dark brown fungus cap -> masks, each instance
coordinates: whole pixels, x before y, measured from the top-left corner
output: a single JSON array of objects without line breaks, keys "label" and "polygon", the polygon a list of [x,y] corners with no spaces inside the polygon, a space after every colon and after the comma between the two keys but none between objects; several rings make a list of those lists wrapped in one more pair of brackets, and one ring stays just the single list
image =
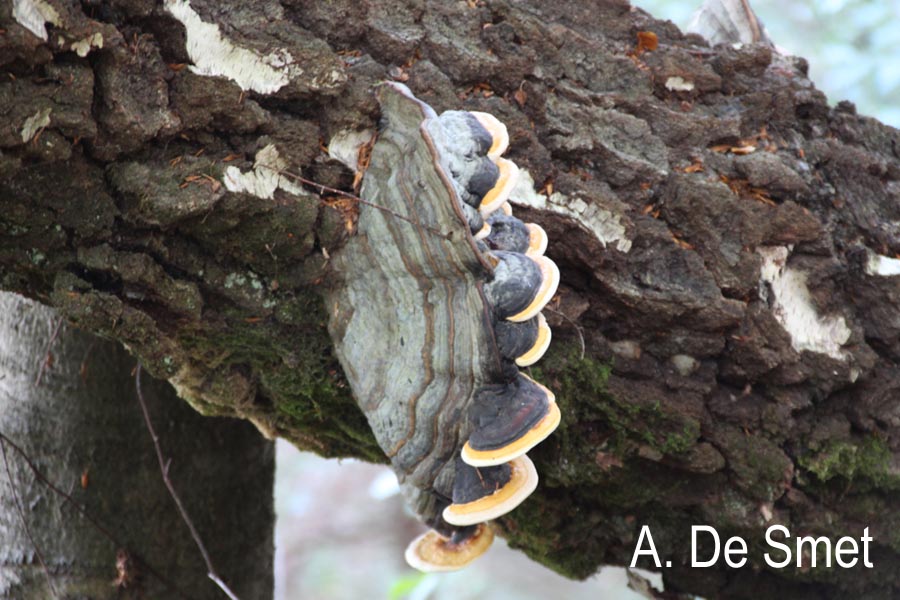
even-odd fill
[{"label": "dark brown fungus cap", "polygon": [[414,568],[424,572],[441,572],[458,570],[466,566],[487,551],[492,543],[494,535],[488,524],[481,523],[475,526],[458,529],[451,537],[446,537],[433,530],[428,531],[411,542],[405,553],[406,562]]},{"label": "dark brown fungus cap", "polygon": [[531,232],[522,221],[513,216],[498,212],[491,215],[487,220],[491,224],[492,232],[488,239],[488,245],[496,250],[507,251],[525,254],[529,247]]},{"label": "dark brown fungus cap", "polygon": [[[511,215],[511,206],[508,214],[501,206],[501,210],[493,214],[486,220],[491,224],[492,232],[487,244],[493,249],[521,253],[533,258],[543,255],[546,250],[548,242],[547,234],[542,227],[533,223],[525,223]],[[503,206],[510,206],[506,202]]]},{"label": "dark brown fungus cap", "polygon": [[[523,312],[530,306],[540,291],[543,283],[542,273],[538,263],[524,255],[510,252],[496,251],[489,256],[495,263],[493,280],[485,285],[485,293],[495,313],[499,319],[505,319]],[[527,321],[529,317],[517,321]]]},{"label": "dark brown fungus cap", "polygon": [[513,360],[527,353],[534,347],[538,340],[540,332],[539,323],[539,316],[521,323],[515,323],[504,320],[498,320],[494,325],[494,336],[500,353],[503,357]]},{"label": "dark brown fungus cap", "polygon": [[494,279],[485,285],[485,292],[498,318],[518,322],[526,321],[536,316],[551,299],[556,292],[560,277],[558,268],[553,261],[544,256],[531,257],[517,253],[498,251],[491,253],[488,258],[494,263]]},{"label": "dark brown fungus cap", "polygon": [[530,319],[540,312],[554,296],[558,287],[560,279],[559,269],[554,262],[545,256],[527,257],[538,265],[541,275],[541,283],[540,287],[530,303],[520,312],[506,317],[509,321],[518,322]]},{"label": "dark brown fungus cap", "polygon": [[[466,112],[466,121],[470,129],[470,133],[478,148],[479,154],[484,155],[488,155],[495,143],[494,137],[491,133],[472,112]],[[496,128],[496,123],[491,122],[494,127]],[[499,122],[495,118],[493,121]]]},{"label": "dark brown fungus cap", "polygon": [[461,451],[461,459],[471,466],[480,467],[500,465],[522,455],[548,437],[559,426],[560,414],[553,394],[545,387],[523,374],[519,374],[514,382],[504,385],[488,385],[479,389],[469,410],[469,418],[473,426],[469,439]]},{"label": "dark brown fungus cap", "polygon": [[474,206],[479,207],[486,196],[499,182],[500,174],[500,168],[492,161],[485,157],[477,163],[477,166],[471,176],[467,183],[467,190],[470,195],[468,203]]},{"label": "dark brown fungus cap", "polygon": [[492,143],[487,153],[488,157],[495,160],[499,158],[507,149],[509,142],[509,136],[506,126],[494,116],[488,113],[473,111],[469,113],[475,117],[478,121],[489,133],[492,139]]},{"label": "dark brown fungus cap", "polygon": [[498,178],[495,184],[484,196],[480,205],[480,211],[485,215],[492,213],[501,207],[508,199],[518,180],[519,174],[519,169],[513,162],[499,157],[496,162],[499,172]]},{"label": "dark brown fungus cap", "polygon": [[513,510],[535,490],[538,482],[538,476],[533,464],[527,456],[522,455],[503,465],[480,468],[472,467],[458,460],[453,492],[453,503],[443,511],[443,519],[451,524],[460,526],[471,525],[497,518]]},{"label": "dark brown fungus cap", "polygon": [[549,347],[552,337],[552,332],[544,317],[543,313],[539,313],[537,319],[538,332],[534,344],[526,351],[516,357],[514,362],[520,367],[526,367],[532,365],[542,358],[544,354]]}]

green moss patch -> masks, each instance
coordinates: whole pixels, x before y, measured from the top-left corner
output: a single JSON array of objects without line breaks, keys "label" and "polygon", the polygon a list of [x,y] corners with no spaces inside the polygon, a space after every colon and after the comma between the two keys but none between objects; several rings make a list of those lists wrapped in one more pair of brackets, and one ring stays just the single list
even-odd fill
[{"label": "green moss patch", "polygon": [[819,481],[826,483],[837,478],[846,481],[882,489],[900,489],[900,476],[890,470],[891,458],[892,454],[884,440],[874,436],[869,436],[855,443],[851,441],[833,441],[828,443],[822,451],[801,456],[798,461],[801,466],[814,475]]},{"label": "green moss patch", "polygon": [[[628,388],[634,390],[627,395],[612,393],[610,389],[612,366],[589,355],[582,356],[579,344],[556,341],[537,368],[532,368],[532,377],[553,389],[563,414],[562,425],[556,435],[567,454],[594,459],[598,451],[610,452],[622,459],[632,455],[638,447],[643,446],[660,455],[677,455],[690,451],[700,436],[700,423],[672,407],[667,407],[659,391],[641,382],[628,383]],[[583,468],[575,468],[575,472],[583,473]]]},{"label": "green moss patch", "polygon": [[331,352],[331,343],[323,324],[326,320],[321,300],[311,294],[286,301],[294,307],[290,312],[297,318],[290,325],[272,320],[253,321],[234,315],[226,316],[226,323],[220,323],[199,335],[184,335],[181,341],[193,359],[215,370],[238,368],[251,372],[264,397],[272,401],[279,433],[299,446],[329,457],[343,457],[352,456],[375,462],[385,462],[385,457],[378,446],[363,414],[356,405],[338,362]]}]

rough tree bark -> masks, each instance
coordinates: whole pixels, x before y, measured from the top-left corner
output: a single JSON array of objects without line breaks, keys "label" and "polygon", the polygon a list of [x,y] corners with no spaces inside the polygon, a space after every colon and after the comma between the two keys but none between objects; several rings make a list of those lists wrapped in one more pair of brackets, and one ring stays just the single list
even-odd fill
[{"label": "rough tree bark", "polygon": [[[641,524],[650,524],[664,561],[667,588],[716,597],[837,597],[851,592],[890,598],[900,587],[900,515],[892,493],[899,485],[900,273],[900,134],[841,103],[831,109],[806,76],[806,63],[757,45],[715,47],[620,1],[365,2],[128,0],[74,4],[53,0],[17,0],[0,8],[0,62],[7,74],[0,86],[0,284],[54,306],[80,326],[124,343],[201,412],[247,417],[263,431],[325,455],[383,460],[330,352],[319,289],[329,284],[328,255],[345,241],[351,208],[271,170],[274,166],[344,190],[352,188],[355,145],[378,121],[370,86],[386,78],[400,79],[436,108],[492,111],[511,128],[511,156],[543,191],[515,198],[517,213],[544,226],[564,283],[549,315],[555,339],[536,376],[555,391],[565,417],[557,434],[533,453],[543,482],[532,499],[501,522],[511,544],[564,574],[585,578],[600,565],[629,563]],[[785,523],[794,534],[873,536],[873,569],[770,569],[762,562],[763,532],[771,523]],[[689,568],[689,524],[712,523],[722,535],[741,535],[750,541],[752,569]],[[660,45],[638,48],[639,32],[654,32]]]},{"label": "rough tree bark", "polygon": [[[191,535],[161,479],[156,455],[135,395],[134,359],[118,344],[62,326],[55,311],[12,294],[0,293],[0,435],[0,482],[0,598],[23,600],[55,598],[126,599],[150,598],[217,599],[224,597],[220,589],[206,577],[207,568]],[[204,419],[178,400],[169,384],[142,377],[143,394],[166,458],[171,459],[170,476],[221,577],[242,598],[271,598],[273,588],[274,522],[274,448],[247,423],[232,420]],[[36,477],[32,465],[59,490],[54,491]]]}]

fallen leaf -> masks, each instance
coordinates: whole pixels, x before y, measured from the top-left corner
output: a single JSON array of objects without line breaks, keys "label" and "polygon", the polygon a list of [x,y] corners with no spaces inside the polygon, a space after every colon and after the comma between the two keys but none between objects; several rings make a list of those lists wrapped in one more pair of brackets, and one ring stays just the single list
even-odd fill
[{"label": "fallen leaf", "polygon": [[655,51],[658,47],[658,37],[654,32],[648,31],[637,31],[637,45],[635,49],[636,55],[646,51]]},{"label": "fallen leaf", "polygon": [[733,147],[729,148],[732,153],[740,155],[744,155],[752,153],[756,151],[756,146],[750,145],[744,145],[746,146]]},{"label": "fallen leaf", "polygon": [[513,95],[515,100],[519,105],[520,107],[524,107],[527,99],[527,93],[520,87]]},{"label": "fallen leaf", "polygon": [[694,246],[688,242],[678,237],[673,233],[672,238],[676,245],[683,249],[688,250],[693,250]]},{"label": "fallen leaf", "polygon": [[694,158],[693,162],[689,165],[683,169],[683,172],[688,173],[695,173],[704,171],[704,166],[702,162],[699,158]]}]

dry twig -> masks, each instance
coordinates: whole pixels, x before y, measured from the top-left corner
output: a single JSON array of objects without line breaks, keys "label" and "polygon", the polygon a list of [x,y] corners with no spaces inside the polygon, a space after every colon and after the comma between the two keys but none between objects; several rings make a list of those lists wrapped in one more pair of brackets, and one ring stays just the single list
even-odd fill
[{"label": "dry twig", "polygon": [[446,233],[398,213],[391,209],[363,199],[350,193],[304,178],[288,171],[274,168],[267,165],[258,165],[272,170],[284,176],[304,184],[318,189],[321,196],[325,191],[348,198],[363,205],[368,206],[386,213],[394,217],[407,222],[421,229],[447,240],[451,239],[452,233]]},{"label": "dry twig", "polygon": [[48,568],[41,552],[32,534],[23,510],[21,500],[18,493],[18,488],[13,478],[12,472],[9,463],[5,443],[5,437],[0,434],[0,451],[2,455],[13,498],[16,510],[22,522],[24,528],[46,577],[48,586],[53,597],[59,597],[55,588]]},{"label": "dry twig", "polygon": [[138,363],[135,372],[135,381],[137,396],[143,415],[145,423],[154,445],[160,468],[163,481],[176,505],[178,510],[202,556],[207,567],[207,576],[232,600],[240,600],[216,572],[208,552],[196,528],[186,510],[169,476],[169,468],[171,464],[171,459],[165,460],[158,437],[155,431],[142,393],[141,380],[142,365]]},{"label": "dry twig", "polygon": [[52,363],[52,357],[50,351],[54,343],[57,338],[63,321],[61,316],[57,320],[46,347],[40,367],[35,380],[35,386],[39,386],[45,369]]}]

